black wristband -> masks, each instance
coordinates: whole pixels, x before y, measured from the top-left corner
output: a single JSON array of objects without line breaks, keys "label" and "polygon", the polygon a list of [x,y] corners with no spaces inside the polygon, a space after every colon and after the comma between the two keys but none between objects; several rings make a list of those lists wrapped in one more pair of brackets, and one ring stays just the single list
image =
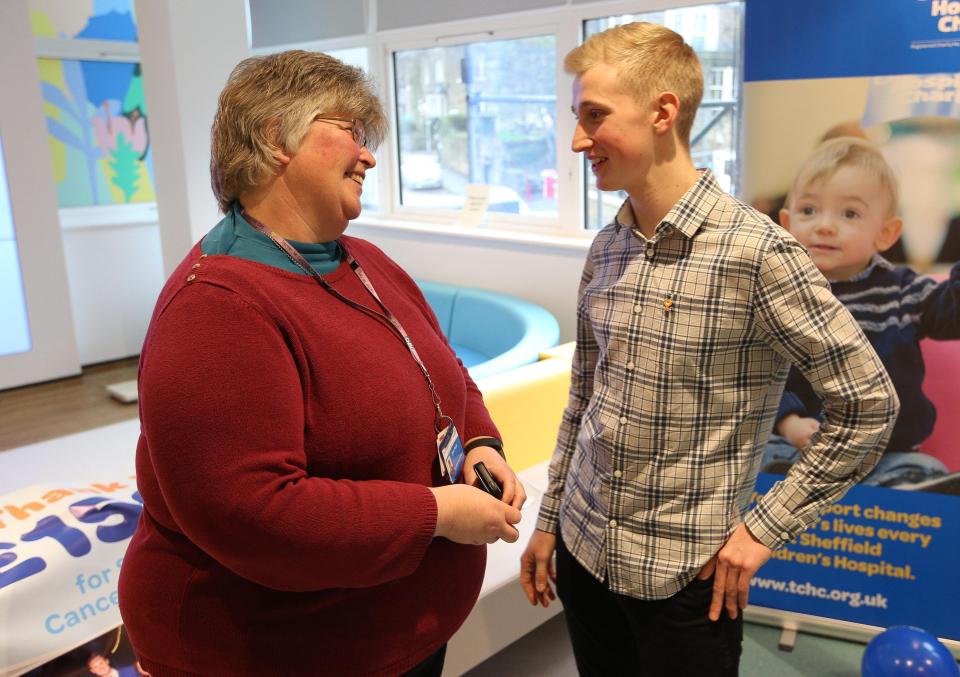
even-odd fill
[{"label": "black wristband", "polygon": [[492,448],[505,460],[505,454],[503,450],[503,443],[498,439],[491,437],[479,437],[467,443],[464,447],[464,453],[467,454],[473,449],[482,446],[487,446]]}]

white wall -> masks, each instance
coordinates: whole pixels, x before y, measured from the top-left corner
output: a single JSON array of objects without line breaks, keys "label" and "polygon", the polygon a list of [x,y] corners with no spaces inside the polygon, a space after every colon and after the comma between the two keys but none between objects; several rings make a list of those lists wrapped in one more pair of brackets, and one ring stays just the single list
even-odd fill
[{"label": "white wall", "polygon": [[63,231],[64,250],[80,363],[87,365],[139,354],[155,301],[164,281],[159,226],[156,222],[92,227],[71,227]]}]

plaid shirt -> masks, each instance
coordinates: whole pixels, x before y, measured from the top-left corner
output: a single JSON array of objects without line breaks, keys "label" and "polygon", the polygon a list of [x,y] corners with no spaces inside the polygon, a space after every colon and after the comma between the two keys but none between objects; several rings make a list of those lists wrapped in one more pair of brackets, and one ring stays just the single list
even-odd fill
[{"label": "plaid shirt", "polygon": [[[624,204],[613,223],[599,232],[591,246],[579,290],[577,339],[569,401],[562,420],[537,527],[552,534],[559,530],[573,557],[614,592],[644,599],[666,598],[683,589],[743,520],[760,541],[775,550],[815,522],[821,512],[875,466],[898,411],[898,401],[887,373],[859,327],[795,238],[760,214],[722,191],[711,173],[705,170],[647,239],[635,228],[629,201]],[[769,436],[790,364],[794,363],[823,396],[826,415],[822,430],[797,464],[747,514],[764,445]]]}]

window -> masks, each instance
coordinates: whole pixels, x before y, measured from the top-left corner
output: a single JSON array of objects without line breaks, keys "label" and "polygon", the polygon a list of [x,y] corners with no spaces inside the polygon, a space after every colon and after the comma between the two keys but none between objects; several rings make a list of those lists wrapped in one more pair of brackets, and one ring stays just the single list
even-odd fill
[{"label": "window", "polygon": [[59,206],[63,208],[152,202],[156,201],[148,122],[137,49],[137,28],[131,0],[115,0],[107,3],[79,4],[70,0],[31,0],[31,18],[38,47],[38,61]]},{"label": "window", "polygon": [[409,208],[462,209],[468,184],[489,184],[489,211],[517,214],[556,214],[556,39],[551,35],[394,51],[396,118],[399,152],[400,203]]},{"label": "window", "polygon": [[[738,156],[741,112],[740,99],[743,6],[741,2],[688,7],[640,14],[612,16],[584,22],[585,37],[615,26],[635,21],[645,21],[662,24],[681,34],[697,53],[704,71],[704,97],[695,119],[691,135],[691,154],[695,166],[709,168],[715,173],[720,184],[727,191],[736,191],[738,179]],[[584,160],[584,171],[586,191],[586,223],[588,229],[598,229],[610,222],[625,198],[626,193],[604,193],[597,191],[594,178]]]}]

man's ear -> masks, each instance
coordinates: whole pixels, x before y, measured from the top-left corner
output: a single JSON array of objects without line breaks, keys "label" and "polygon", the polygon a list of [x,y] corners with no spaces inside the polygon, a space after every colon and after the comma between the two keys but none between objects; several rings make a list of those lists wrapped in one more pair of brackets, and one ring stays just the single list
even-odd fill
[{"label": "man's ear", "polygon": [[883,226],[875,241],[876,249],[880,252],[884,252],[894,245],[900,237],[902,232],[903,222],[899,217],[893,216],[886,221]]},{"label": "man's ear", "polygon": [[664,134],[674,128],[676,123],[680,108],[680,103],[679,98],[674,92],[668,91],[664,91],[659,94],[655,102],[656,111],[656,115],[654,119],[654,132],[660,134]]},{"label": "man's ear", "polygon": [[789,210],[785,208],[781,208],[779,211],[779,220],[780,224],[785,230],[790,231],[790,214]]}]

